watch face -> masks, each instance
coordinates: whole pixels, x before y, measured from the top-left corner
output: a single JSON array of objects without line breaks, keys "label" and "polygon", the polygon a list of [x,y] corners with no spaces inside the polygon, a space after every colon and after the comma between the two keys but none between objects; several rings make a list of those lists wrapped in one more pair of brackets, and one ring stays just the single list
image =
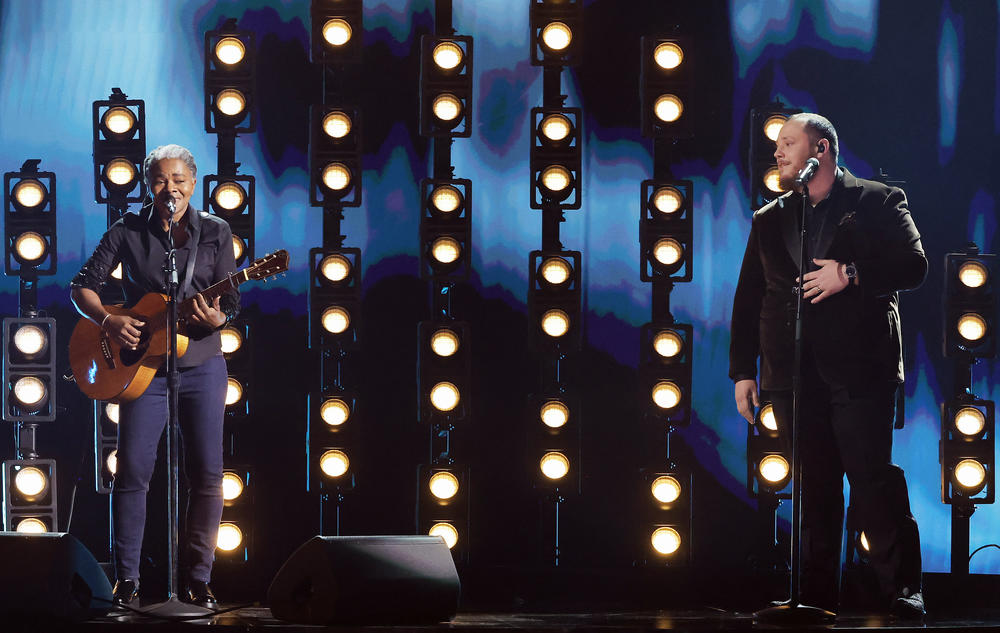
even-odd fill
[{"label": "watch face", "polygon": [[853,279],[857,273],[856,268],[854,264],[847,264],[845,267],[845,274],[849,279]]}]

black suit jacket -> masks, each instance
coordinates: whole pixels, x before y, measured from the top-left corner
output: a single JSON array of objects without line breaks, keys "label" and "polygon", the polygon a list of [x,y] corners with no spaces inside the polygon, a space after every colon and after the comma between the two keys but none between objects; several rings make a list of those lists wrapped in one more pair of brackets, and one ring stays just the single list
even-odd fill
[{"label": "black suit jacket", "polygon": [[[803,338],[822,378],[829,383],[859,389],[903,380],[902,348],[897,291],[920,286],[927,272],[927,262],[903,190],[855,177],[845,170],[842,184],[832,190],[825,225],[834,229],[824,231],[814,257],[856,263],[860,285],[852,285],[814,305],[805,300]],[[758,356],[761,361],[760,388],[767,390],[791,389],[794,357],[795,279],[798,275],[801,194],[788,193],[755,212],[735,295],[731,326],[730,377],[733,381],[756,377]]]}]

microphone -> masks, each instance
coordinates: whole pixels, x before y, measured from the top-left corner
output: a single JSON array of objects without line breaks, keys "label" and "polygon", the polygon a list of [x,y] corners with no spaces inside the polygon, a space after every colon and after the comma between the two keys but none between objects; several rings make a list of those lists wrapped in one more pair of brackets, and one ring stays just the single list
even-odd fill
[{"label": "microphone", "polygon": [[805,166],[798,173],[795,179],[795,183],[800,186],[808,183],[815,175],[819,167],[819,161],[815,157],[811,157],[806,162]]},{"label": "microphone", "polygon": [[166,205],[171,214],[171,218],[176,212],[175,204],[172,198],[167,201]]}]

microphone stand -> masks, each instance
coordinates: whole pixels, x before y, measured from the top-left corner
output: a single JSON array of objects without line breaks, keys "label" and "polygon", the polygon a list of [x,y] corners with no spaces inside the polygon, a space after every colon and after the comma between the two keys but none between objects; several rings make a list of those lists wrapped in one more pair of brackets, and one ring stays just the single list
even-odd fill
[{"label": "microphone stand", "polygon": [[819,607],[805,605],[800,602],[801,546],[801,457],[800,446],[801,430],[800,426],[802,358],[803,290],[806,260],[807,229],[806,214],[809,197],[807,181],[802,181],[802,202],[800,216],[800,246],[796,309],[794,358],[793,366],[792,447],[792,497],[793,503],[792,520],[789,601],[754,612],[754,621],[762,623],[783,626],[803,626],[812,624],[831,623],[836,615]]}]

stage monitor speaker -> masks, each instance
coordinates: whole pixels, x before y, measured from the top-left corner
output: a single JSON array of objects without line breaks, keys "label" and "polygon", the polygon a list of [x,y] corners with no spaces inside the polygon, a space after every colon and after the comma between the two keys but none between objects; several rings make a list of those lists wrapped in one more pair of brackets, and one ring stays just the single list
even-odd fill
[{"label": "stage monitor speaker", "polygon": [[68,533],[24,534],[0,531],[0,621],[43,620],[63,620],[82,621],[105,615],[111,609],[112,589],[107,577],[91,553],[74,537]]},{"label": "stage monitor speaker", "polygon": [[357,536],[333,537],[315,536],[296,550],[278,571],[268,591],[268,599],[273,616],[284,621],[307,624],[435,623],[450,619],[457,612],[460,589],[460,582],[451,553],[441,537],[425,536]]}]

